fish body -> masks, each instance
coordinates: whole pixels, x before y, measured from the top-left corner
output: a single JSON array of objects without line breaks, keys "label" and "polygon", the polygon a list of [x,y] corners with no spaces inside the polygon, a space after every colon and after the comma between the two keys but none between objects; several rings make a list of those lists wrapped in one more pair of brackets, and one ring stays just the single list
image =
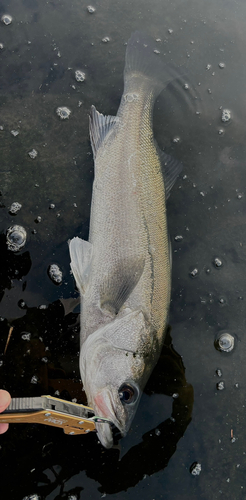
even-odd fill
[{"label": "fish body", "polygon": [[[170,300],[171,276],[171,266],[166,211],[166,198],[181,168],[179,164],[159,149],[154,140],[152,124],[153,107],[156,97],[171,78],[153,50],[152,42],[136,31],[128,42],[124,76],[124,89],[117,117],[103,116],[93,106],[90,121],[90,134],[95,166],[90,222],[89,243],[75,237],[70,243],[71,267],[81,295],[81,338],[80,365],[81,375],[88,401],[98,415],[110,419],[124,436],[129,428],[135,413],[144,387],[157,361],[163,344]],[[110,447],[114,444],[110,424],[98,423],[97,428],[100,440],[105,447]],[[165,172],[163,177],[163,162]]]}]

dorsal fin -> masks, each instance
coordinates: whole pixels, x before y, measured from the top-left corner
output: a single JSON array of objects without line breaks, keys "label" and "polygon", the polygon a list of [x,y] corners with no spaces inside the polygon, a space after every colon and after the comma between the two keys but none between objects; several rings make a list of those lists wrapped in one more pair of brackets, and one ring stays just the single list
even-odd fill
[{"label": "dorsal fin", "polygon": [[111,115],[106,116],[98,112],[94,106],[91,106],[91,113],[89,117],[89,128],[91,144],[93,152],[94,160],[96,157],[97,151],[107,135],[112,128],[119,120],[119,118],[114,116],[109,116]]},{"label": "dorsal fin", "polygon": [[167,154],[158,147],[157,147],[162,167],[162,169],[164,177],[164,182],[166,195],[166,199],[168,199],[171,190],[178,176],[182,170],[183,166],[179,161],[175,159],[171,156]]}]

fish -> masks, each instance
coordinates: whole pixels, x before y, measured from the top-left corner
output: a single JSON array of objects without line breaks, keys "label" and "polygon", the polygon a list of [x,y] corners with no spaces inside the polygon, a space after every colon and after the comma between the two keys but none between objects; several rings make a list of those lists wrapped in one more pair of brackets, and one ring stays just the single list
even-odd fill
[{"label": "fish", "polygon": [[81,298],[80,343],[80,354],[79,363],[82,380],[88,403],[94,410],[96,415],[109,421],[97,422],[97,433],[102,445],[107,449],[113,446],[113,425],[119,430],[123,438],[128,432],[137,409],[145,385],[159,357],[164,341],[170,301],[171,281],[171,256],[167,224],[166,201],[173,185],[182,168],[181,164],[159,148],[153,136],[153,109],[156,98],[174,77],[173,73],[155,52],[153,40],[142,32],[134,32],[127,44],[124,74],[124,88],[117,116],[104,116],[92,105],[89,120],[89,131],[94,160],[94,176],[91,205],[89,236],[88,242],[75,236],[69,243],[71,267]]}]

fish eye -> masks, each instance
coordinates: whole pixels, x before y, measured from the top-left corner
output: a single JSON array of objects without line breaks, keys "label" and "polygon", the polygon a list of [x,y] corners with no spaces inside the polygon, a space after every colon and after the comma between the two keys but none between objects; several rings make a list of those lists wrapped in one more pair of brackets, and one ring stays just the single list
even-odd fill
[{"label": "fish eye", "polygon": [[128,384],[125,384],[121,386],[119,390],[119,397],[122,403],[126,403],[127,404],[132,403],[135,399],[136,395],[136,391],[132,386]]}]

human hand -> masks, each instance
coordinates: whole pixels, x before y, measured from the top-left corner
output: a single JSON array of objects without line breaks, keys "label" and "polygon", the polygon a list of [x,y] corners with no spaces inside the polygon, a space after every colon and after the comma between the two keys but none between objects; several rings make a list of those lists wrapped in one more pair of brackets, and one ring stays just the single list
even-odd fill
[{"label": "human hand", "polygon": [[[0,413],[4,411],[9,405],[11,400],[11,396],[10,395],[7,391],[3,390],[0,390]],[[0,434],[2,434],[8,430],[9,424],[5,423],[1,423],[3,424],[0,424]]]}]

